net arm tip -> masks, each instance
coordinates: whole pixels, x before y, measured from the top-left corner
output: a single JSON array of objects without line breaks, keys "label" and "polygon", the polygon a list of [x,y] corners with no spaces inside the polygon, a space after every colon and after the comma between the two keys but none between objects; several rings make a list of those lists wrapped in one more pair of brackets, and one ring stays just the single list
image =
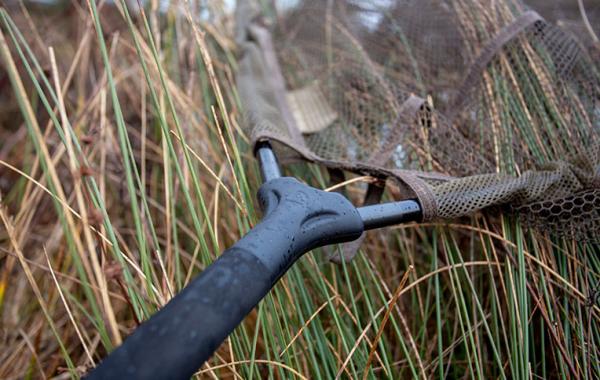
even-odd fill
[{"label": "net arm tip", "polygon": [[363,222],[365,231],[394,225],[404,223],[421,220],[423,215],[422,209],[419,203],[415,200],[403,200],[405,201],[392,202],[366,206],[357,208],[359,214]]}]

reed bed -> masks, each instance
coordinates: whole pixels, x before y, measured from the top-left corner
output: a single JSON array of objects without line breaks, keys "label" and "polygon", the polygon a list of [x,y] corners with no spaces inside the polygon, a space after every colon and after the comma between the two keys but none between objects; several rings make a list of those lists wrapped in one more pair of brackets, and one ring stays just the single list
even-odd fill
[{"label": "reed bed", "polygon": [[[0,314],[0,379],[80,378],[129,334],[258,221],[261,214],[254,197],[261,180],[243,129],[243,113],[235,87],[236,53],[228,2],[178,2],[165,9],[155,0],[143,7],[120,0],[113,4],[88,0],[51,8],[27,7],[21,3],[0,9]],[[469,218],[436,223],[405,225],[370,233],[354,262],[337,265],[329,263],[322,249],[309,253],[291,270],[197,374],[197,378],[253,378],[302,379],[363,378],[592,379],[600,377],[600,260],[598,244],[557,237],[527,228],[509,216],[476,214]],[[487,78],[487,104],[510,103],[511,111],[492,120],[502,150],[503,124],[518,123],[522,138],[542,160],[577,150],[564,135],[556,139],[556,146],[539,145],[535,135],[558,133],[537,120],[551,114],[560,121],[561,109],[553,109],[553,93],[544,90],[544,71],[526,74],[540,80],[523,89],[500,63]],[[326,170],[312,164],[287,165],[285,172],[320,188],[330,187]],[[366,178],[359,178],[344,189],[352,199],[360,199]],[[509,154],[498,154],[497,169],[508,172],[516,168]],[[540,102],[523,104],[523,92],[535,93]],[[465,13],[464,23],[479,23]],[[394,197],[393,187],[385,197]]]}]

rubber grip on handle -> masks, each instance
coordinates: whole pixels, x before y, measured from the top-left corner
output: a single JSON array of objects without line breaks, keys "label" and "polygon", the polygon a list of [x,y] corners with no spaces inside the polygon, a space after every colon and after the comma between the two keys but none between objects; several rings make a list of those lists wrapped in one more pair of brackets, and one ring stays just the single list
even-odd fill
[{"label": "rubber grip on handle", "polygon": [[199,365],[207,360],[218,347],[260,300],[268,293],[272,286],[271,277],[278,274],[270,273],[257,257],[249,252],[234,246],[225,252],[162,309],[149,320],[136,329],[119,348],[109,355],[96,370],[91,373],[88,379],[189,379],[197,370]]},{"label": "rubber grip on handle", "polygon": [[259,199],[266,217],[245,236],[221,256],[161,310],[138,328],[123,344],[112,353],[89,375],[88,379],[189,379],[252,309],[269,291],[276,282],[301,255],[316,247],[358,239],[365,228],[357,209],[340,194],[327,192],[312,188],[292,178],[283,177],[266,182],[259,191]]}]

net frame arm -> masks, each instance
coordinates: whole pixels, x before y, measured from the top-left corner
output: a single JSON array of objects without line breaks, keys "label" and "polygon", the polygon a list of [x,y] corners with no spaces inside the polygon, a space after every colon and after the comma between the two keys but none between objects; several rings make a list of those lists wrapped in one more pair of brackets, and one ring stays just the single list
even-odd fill
[{"label": "net frame arm", "polygon": [[[414,221],[420,220],[422,216],[422,210],[418,200],[402,200],[404,201],[389,202],[359,207],[357,209],[364,225],[364,230],[371,230]],[[278,178],[282,176],[277,159],[268,140],[259,142],[256,150],[256,154],[259,164],[263,182],[268,182],[273,179]]]}]

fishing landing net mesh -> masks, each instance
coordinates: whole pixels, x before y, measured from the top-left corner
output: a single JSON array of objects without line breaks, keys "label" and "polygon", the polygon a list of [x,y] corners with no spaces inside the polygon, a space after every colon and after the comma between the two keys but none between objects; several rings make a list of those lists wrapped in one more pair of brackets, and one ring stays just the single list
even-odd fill
[{"label": "fishing landing net mesh", "polygon": [[[515,0],[397,1],[355,1],[275,1],[270,7],[246,0],[238,4],[236,37],[240,47],[238,88],[247,116],[245,124],[253,142],[271,140],[283,162],[298,159],[319,163],[333,169],[341,169],[396,181],[405,197],[420,200],[425,220],[458,218],[479,211],[502,210],[520,216],[528,225],[579,239],[596,239],[600,230],[600,82],[598,48],[584,22],[546,21],[534,8]],[[553,1],[553,9],[542,9],[552,18],[563,4],[566,13],[577,2]]]}]

